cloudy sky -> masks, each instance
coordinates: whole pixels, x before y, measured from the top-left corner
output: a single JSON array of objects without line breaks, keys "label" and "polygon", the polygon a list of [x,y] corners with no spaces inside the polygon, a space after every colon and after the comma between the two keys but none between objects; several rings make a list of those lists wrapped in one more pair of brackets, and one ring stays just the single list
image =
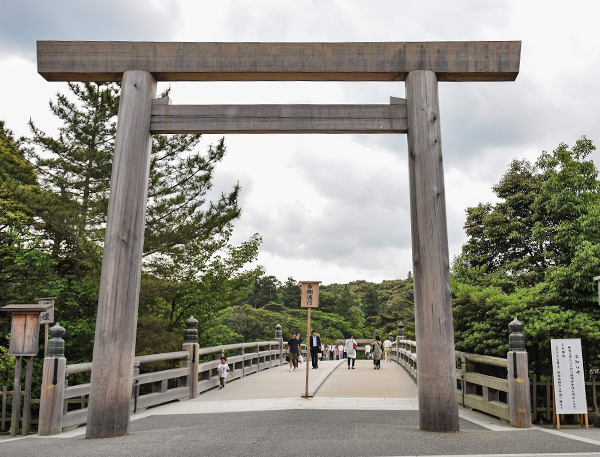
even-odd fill
[{"label": "cloudy sky", "polygon": [[[521,70],[516,82],[490,83],[440,83],[441,120],[446,183],[450,256],[457,255],[464,240],[464,209],[483,201],[495,201],[490,187],[499,180],[512,158],[535,158],[541,151],[554,149],[561,141],[571,145],[583,134],[600,144],[600,51],[597,19],[600,6],[596,1],[540,2],[485,0],[304,1],[92,0],[17,1],[0,0],[0,116],[16,134],[27,134],[27,121],[31,116],[41,128],[53,133],[58,125],[48,111],[48,102],[57,91],[65,91],[65,83],[49,83],[36,73],[35,41],[40,39],[73,40],[196,41],[333,41],[391,41],[522,40]],[[405,135],[232,135],[226,138],[228,154],[216,173],[215,191],[226,190],[239,181],[242,187],[243,216],[236,225],[235,242],[241,242],[257,231],[264,239],[259,262],[278,278],[317,279],[323,283],[404,278],[411,268],[407,152]],[[404,97],[404,83],[277,82],[273,83],[208,82],[204,83],[172,83],[172,100],[179,104],[258,103],[389,103],[389,96]],[[216,141],[216,136],[206,135],[205,144]]]}]

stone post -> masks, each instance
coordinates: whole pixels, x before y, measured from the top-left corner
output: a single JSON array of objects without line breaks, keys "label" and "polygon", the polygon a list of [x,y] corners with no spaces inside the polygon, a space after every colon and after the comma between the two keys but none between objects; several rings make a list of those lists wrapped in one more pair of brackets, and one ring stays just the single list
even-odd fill
[{"label": "stone post", "polygon": [[189,372],[186,383],[189,388],[189,398],[192,399],[198,397],[198,385],[199,363],[199,355],[198,332],[197,327],[199,321],[192,316],[185,321],[186,328],[184,335],[184,342],[181,349],[188,352],[188,359],[181,362],[180,366],[184,368],[188,368]]},{"label": "stone post", "polygon": [[523,333],[523,323],[516,318],[508,325],[510,333],[509,338],[509,351],[507,355],[508,367],[508,375],[509,391],[508,396],[510,420],[511,426],[519,428],[532,428],[528,364],[528,355],[526,351],[525,340]]},{"label": "stone post", "polygon": [[62,432],[62,426],[66,370],[65,343],[62,337],[65,333],[65,329],[57,322],[49,331],[51,338],[48,342],[47,349],[47,355],[44,359],[43,366],[38,432],[39,436],[46,436],[58,434]]},{"label": "stone post", "polygon": [[282,330],[282,326],[278,323],[275,328],[275,340],[279,342],[279,364],[281,367],[284,363],[283,356],[283,345]]}]

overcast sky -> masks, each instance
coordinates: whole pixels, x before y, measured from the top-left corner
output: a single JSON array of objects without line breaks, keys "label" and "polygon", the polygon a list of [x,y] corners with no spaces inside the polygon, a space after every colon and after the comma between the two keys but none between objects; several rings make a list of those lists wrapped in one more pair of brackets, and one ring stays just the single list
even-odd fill
[{"label": "overcast sky", "polygon": [[[456,256],[465,240],[463,228],[466,207],[495,200],[491,190],[514,158],[534,159],[541,151],[554,149],[561,141],[571,145],[583,134],[600,144],[600,51],[597,19],[600,9],[598,1],[543,2],[483,0],[299,1],[104,0],[78,0],[30,1],[0,0],[0,116],[17,135],[27,134],[27,122],[30,117],[44,130],[53,133],[58,125],[49,112],[47,103],[57,91],[66,91],[66,83],[49,83],[36,73],[35,41],[40,39],[75,40],[196,41],[395,41],[522,40],[521,69],[516,82],[490,83],[440,83],[441,118],[447,203],[450,256]],[[236,223],[235,240],[237,244],[257,232],[264,237],[259,262],[282,281],[286,278],[321,280],[325,283],[404,278],[411,268],[407,154],[405,135],[233,135],[226,137],[228,154],[216,173],[215,191],[227,190],[238,180],[242,187],[242,218]],[[306,82],[247,83],[243,82],[171,83],[173,104],[238,103],[389,103],[389,96],[404,96],[404,82],[366,83]],[[218,138],[213,135],[205,135],[204,147]]]}]

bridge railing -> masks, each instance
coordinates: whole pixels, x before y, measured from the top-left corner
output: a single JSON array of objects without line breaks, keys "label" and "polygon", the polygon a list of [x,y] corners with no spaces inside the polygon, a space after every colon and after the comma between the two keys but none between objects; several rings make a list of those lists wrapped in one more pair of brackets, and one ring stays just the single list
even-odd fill
[{"label": "bridge railing", "polygon": [[[488,414],[510,422],[512,426],[520,428],[531,428],[531,409],[527,355],[524,338],[521,332],[523,325],[515,319],[509,326],[511,332],[509,350],[506,358],[497,357],[454,351],[459,367],[456,372],[457,386],[457,397],[459,404]],[[406,369],[413,378],[417,379],[418,367],[417,345],[415,341],[403,339],[403,326],[399,327],[399,336],[392,347],[392,358]],[[499,367],[508,370],[503,378],[476,371],[478,366],[488,366],[480,371],[489,372],[495,371],[493,367]]]},{"label": "bridge railing", "polygon": [[[200,348],[198,344],[197,320],[192,317],[185,322],[187,327],[182,351],[146,355],[135,357],[132,384],[131,411],[135,412],[139,410],[163,404],[176,400],[196,398],[199,394],[220,385],[217,370],[221,357],[227,354],[236,353],[226,358],[233,374],[229,376],[228,380],[238,379],[274,367],[284,364],[283,352],[284,346],[281,336],[281,327],[276,328],[276,336],[275,340],[226,345],[204,348]],[[42,436],[58,434],[69,428],[87,423],[88,410],[86,406],[90,391],[90,383],[69,385],[69,376],[78,373],[92,373],[93,363],[68,364],[64,354],[64,329],[58,325],[49,330],[52,337],[47,356],[44,360],[38,433]],[[179,367],[140,373],[140,366],[153,363],[179,360]],[[81,398],[80,408],[69,410],[69,398]]]}]

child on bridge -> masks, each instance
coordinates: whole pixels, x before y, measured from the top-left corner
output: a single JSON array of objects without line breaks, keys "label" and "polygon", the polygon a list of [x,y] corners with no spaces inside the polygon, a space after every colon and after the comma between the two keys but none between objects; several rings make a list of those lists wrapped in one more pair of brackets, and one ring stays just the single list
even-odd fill
[{"label": "child on bridge", "polygon": [[220,362],[220,363],[217,368],[220,384],[219,389],[221,389],[225,387],[227,373],[232,374],[232,372],[230,369],[229,365],[226,363],[227,359],[226,357],[221,357]]}]

